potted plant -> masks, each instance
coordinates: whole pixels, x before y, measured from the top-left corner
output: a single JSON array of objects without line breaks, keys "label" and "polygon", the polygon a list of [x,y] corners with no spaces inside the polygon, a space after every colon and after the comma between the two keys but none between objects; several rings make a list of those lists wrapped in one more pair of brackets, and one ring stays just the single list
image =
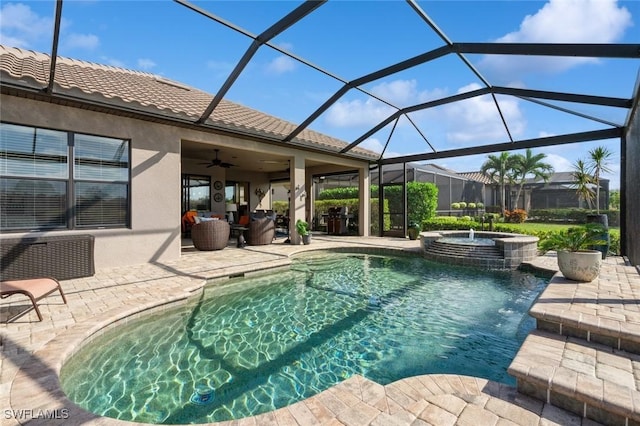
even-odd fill
[{"label": "potted plant", "polygon": [[416,222],[413,221],[409,223],[407,231],[408,231],[408,235],[410,240],[416,240],[421,230],[421,229],[420,225]]},{"label": "potted plant", "polygon": [[296,222],[296,227],[297,233],[301,236],[303,244],[307,245],[311,243],[310,242],[311,235],[309,231],[309,224],[305,221],[298,219]]},{"label": "potted plant", "polygon": [[602,261],[602,255],[600,251],[589,248],[604,243],[600,238],[604,229],[596,224],[587,224],[579,227],[574,227],[555,233],[549,235],[541,240],[539,247],[543,253],[552,250],[557,251],[558,266],[563,275],[568,279],[583,282],[589,282],[595,279],[599,274]]}]

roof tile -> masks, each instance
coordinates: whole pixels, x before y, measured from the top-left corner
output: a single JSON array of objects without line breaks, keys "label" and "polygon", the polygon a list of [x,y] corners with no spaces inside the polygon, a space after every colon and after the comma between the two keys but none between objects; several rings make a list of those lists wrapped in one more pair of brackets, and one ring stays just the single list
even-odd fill
[{"label": "roof tile", "polygon": [[[213,95],[192,87],[148,73],[61,57],[57,58],[56,66],[54,92],[70,94],[84,94],[87,99],[97,98],[110,104],[117,108],[124,104],[131,108],[163,115],[170,119],[178,116],[198,120],[213,98]],[[282,140],[296,128],[295,124],[227,100],[222,100],[208,119],[207,123],[233,131],[239,131],[261,137]],[[50,63],[50,56],[42,53],[0,45],[0,72],[2,76],[2,83],[10,82],[30,87],[47,86]],[[309,146],[337,152],[346,146],[346,142],[305,128],[292,142],[294,145]],[[357,157],[372,159],[379,157],[377,153],[358,147],[350,152]]]}]

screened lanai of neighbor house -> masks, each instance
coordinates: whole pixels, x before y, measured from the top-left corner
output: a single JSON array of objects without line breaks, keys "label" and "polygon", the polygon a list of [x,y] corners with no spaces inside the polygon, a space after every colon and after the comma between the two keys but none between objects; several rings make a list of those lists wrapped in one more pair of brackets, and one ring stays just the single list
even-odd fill
[{"label": "screened lanai of neighbor house", "polygon": [[[87,60],[64,44],[66,13],[81,5],[60,0],[51,2],[50,49],[37,50],[6,44],[0,45],[0,191],[0,225],[3,238],[91,235],[95,240],[95,265],[102,267],[178,259],[181,255],[182,217],[186,210],[204,210],[219,217],[234,218],[255,210],[271,210],[275,183],[285,183],[288,192],[287,223],[315,220],[313,183],[321,176],[351,174],[360,193],[358,235],[372,235],[371,194],[367,190],[376,178],[382,200],[385,184],[407,182],[406,164],[572,144],[579,151],[582,144],[596,141],[619,150],[621,254],[640,265],[640,196],[632,190],[640,180],[640,119],[638,115],[640,43],[576,42],[570,38],[548,42],[521,42],[487,36],[491,22],[477,22],[476,39],[458,39],[447,31],[449,21],[486,2],[471,2],[458,9],[442,2],[345,2],[333,1],[267,2],[271,7],[251,2],[149,2],[147,19],[157,21],[157,34],[136,35],[134,27],[122,30],[132,32],[130,47],[143,54],[166,37],[164,19],[171,15],[171,38],[166,49],[189,75],[218,74],[216,88],[206,90],[167,76],[104,61]],[[563,80],[546,75],[525,85],[505,85],[485,69],[488,59],[533,61],[579,60],[617,64],[619,75],[601,75],[594,66],[581,67],[571,78],[587,81],[609,79],[624,83],[624,92],[592,93],[586,83],[582,92],[563,90]],[[446,108],[462,116],[468,103],[482,103],[489,115],[475,117],[479,131],[487,119],[498,123],[502,133],[466,143],[432,135],[440,124],[435,112]],[[462,69],[467,83],[440,81],[452,91],[433,91],[416,98],[399,99],[389,95],[390,78],[411,83],[427,81],[432,69]],[[542,114],[568,116],[567,123],[588,122],[588,126],[566,126],[536,137],[520,132],[510,112],[514,102],[534,108]],[[259,63],[272,62],[300,70],[304,78],[276,84],[265,78],[261,89],[247,96],[240,90]],[[375,34],[357,35],[366,48],[354,50],[348,31],[348,20],[369,20]],[[326,60],[312,46],[323,43],[332,44],[332,55],[344,57],[340,69],[325,69]],[[382,64],[376,52],[377,36],[394,43],[394,61]],[[333,137],[323,122],[338,117],[349,121],[349,132]],[[233,48],[236,61],[220,66],[211,60],[217,50]],[[407,34],[387,32],[383,21],[398,18],[406,22]],[[370,108],[369,120],[356,121],[348,108],[365,105]],[[126,16],[133,6],[125,2],[107,2]],[[313,92],[318,81],[330,82],[331,91]],[[419,148],[402,149],[408,131]],[[449,180],[445,168],[423,172]],[[285,116],[284,104],[295,105],[296,116]],[[300,36],[302,29],[314,29],[313,41]],[[297,229],[289,226],[291,244],[298,244]],[[252,98],[259,99],[269,108],[249,106]],[[407,37],[422,40],[418,48],[409,45]],[[246,17],[260,14],[259,25]],[[614,109],[620,122],[608,118]],[[102,23],[99,13],[95,12],[96,27]],[[444,200],[441,209],[454,200]]]}]

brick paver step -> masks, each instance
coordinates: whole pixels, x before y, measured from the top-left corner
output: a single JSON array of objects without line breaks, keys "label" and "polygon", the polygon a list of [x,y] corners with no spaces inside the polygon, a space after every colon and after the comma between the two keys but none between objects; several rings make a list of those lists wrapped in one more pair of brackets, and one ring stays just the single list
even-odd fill
[{"label": "brick paver step", "polygon": [[606,425],[621,425],[640,424],[640,355],[634,354],[578,338],[550,333],[542,330],[535,330],[529,334],[507,371],[517,379],[517,389],[522,393]]},{"label": "brick paver step", "polygon": [[[640,286],[631,284],[632,280],[639,282],[637,273],[631,268],[621,268],[614,276],[609,277],[602,273],[599,278],[590,283],[578,283],[557,275],[549,283],[529,312],[536,320],[538,329],[568,336],[576,337],[633,353],[640,354]],[[629,279],[620,281],[621,276]]]}]

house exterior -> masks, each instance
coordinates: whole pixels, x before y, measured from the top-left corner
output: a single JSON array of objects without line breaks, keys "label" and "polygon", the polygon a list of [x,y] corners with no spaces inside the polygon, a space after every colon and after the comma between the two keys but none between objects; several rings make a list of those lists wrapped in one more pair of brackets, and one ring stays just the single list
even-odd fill
[{"label": "house exterior", "polygon": [[[541,179],[527,179],[523,187],[524,197],[519,200],[518,206],[527,210],[536,209],[575,208],[592,208],[586,201],[579,198],[578,195],[573,172],[558,172],[552,174],[546,182]],[[609,179],[600,179],[600,208],[606,211],[609,207]],[[596,190],[595,185],[591,184],[592,189],[595,195]]]},{"label": "house exterior", "polygon": [[[539,209],[584,208],[594,208],[585,201],[579,198],[577,192],[573,172],[553,172],[546,181],[540,178],[530,178],[525,180],[520,196],[517,201],[518,191],[518,185],[506,184],[506,208],[512,210],[518,208],[528,211]],[[485,199],[494,200],[493,204],[498,205],[500,201],[499,196],[500,191],[499,184],[487,175],[479,172],[461,172],[460,175],[485,185]],[[600,179],[600,208],[606,210],[609,206],[609,179]],[[592,189],[595,194],[595,185],[591,185]],[[484,203],[488,206],[493,203]]]},{"label": "house exterior", "polygon": [[[296,126],[291,123],[223,99],[210,117],[200,118],[214,96],[194,88],[151,74],[65,58],[57,58],[53,85],[48,81],[51,64],[49,55],[0,45],[0,230],[3,238],[61,235],[92,234],[95,238],[95,264],[97,268],[177,259],[181,254],[181,216],[185,207],[196,205],[209,213],[224,215],[233,206],[246,211],[271,207],[270,181],[288,179],[291,187],[290,220],[313,220],[311,189],[313,175],[356,170],[360,188],[369,187],[369,163],[377,154],[364,149],[357,149],[347,156],[337,154],[347,143],[307,129],[289,142],[281,142]],[[369,215],[364,215],[359,228],[360,235],[369,235]],[[362,191],[361,211],[369,212],[369,191]],[[230,167],[213,164],[215,157]],[[292,243],[298,242],[293,228]]]}]

